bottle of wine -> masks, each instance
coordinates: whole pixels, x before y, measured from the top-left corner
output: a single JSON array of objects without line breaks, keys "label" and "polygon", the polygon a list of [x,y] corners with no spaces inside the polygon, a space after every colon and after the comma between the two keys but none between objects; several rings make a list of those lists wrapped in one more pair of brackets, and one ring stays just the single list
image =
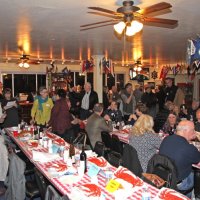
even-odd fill
[{"label": "bottle of wine", "polygon": [[34,139],[37,139],[38,129],[37,131],[37,126],[34,126],[34,137],[33,135]]},{"label": "bottle of wine", "polygon": [[87,171],[87,156],[84,150],[84,146],[82,146],[82,151],[80,155],[80,166],[85,174]]}]

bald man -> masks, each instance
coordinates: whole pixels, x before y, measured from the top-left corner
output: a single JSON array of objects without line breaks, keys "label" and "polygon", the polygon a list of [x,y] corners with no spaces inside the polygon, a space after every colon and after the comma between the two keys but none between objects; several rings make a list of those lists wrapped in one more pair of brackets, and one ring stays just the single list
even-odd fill
[{"label": "bald man", "polygon": [[[178,182],[177,186],[179,190],[187,190],[194,186],[194,176],[192,170],[192,164],[195,164],[200,162],[200,153],[195,146],[189,143],[192,140],[196,138],[196,134],[194,128],[194,124],[192,121],[184,120],[178,124],[176,134],[166,137],[161,144],[160,148],[159,153],[168,157],[174,162],[177,168],[178,174]],[[190,197],[190,193],[186,196]]]}]

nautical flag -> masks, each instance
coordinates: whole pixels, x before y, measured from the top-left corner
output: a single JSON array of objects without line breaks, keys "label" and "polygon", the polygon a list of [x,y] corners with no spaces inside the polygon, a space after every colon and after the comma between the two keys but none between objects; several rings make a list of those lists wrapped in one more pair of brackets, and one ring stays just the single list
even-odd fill
[{"label": "nautical flag", "polygon": [[104,58],[103,56],[101,63],[102,66],[105,73],[108,74],[110,73],[114,78],[114,67],[113,63],[111,59],[106,60],[105,56]]},{"label": "nautical flag", "polygon": [[170,69],[170,66],[163,66],[160,74],[160,78],[158,79],[165,79],[165,78],[167,75]]},{"label": "nautical flag", "polygon": [[200,60],[200,37],[199,37],[195,40],[188,40],[187,55],[187,61],[189,65],[192,65],[195,61]]},{"label": "nautical flag", "polygon": [[177,65],[172,67],[172,72],[175,77],[179,72],[181,68],[181,65],[177,64]]},{"label": "nautical flag", "polygon": [[82,72],[82,73],[86,71],[89,72],[87,71],[92,71],[94,66],[93,60],[92,57],[90,61],[88,60],[84,60],[82,63],[82,68],[81,66]]}]

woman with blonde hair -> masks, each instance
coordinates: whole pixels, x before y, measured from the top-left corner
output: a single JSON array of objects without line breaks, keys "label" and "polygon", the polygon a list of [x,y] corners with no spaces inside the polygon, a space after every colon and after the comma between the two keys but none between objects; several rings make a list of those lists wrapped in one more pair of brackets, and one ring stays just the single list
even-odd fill
[{"label": "woman with blonde hair", "polygon": [[161,138],[154,132],[153,128],[154,122],[152,117],[148,115],[144,114],[142,115],[141,115],[135,123],[131,131],[129,139],[129,144],[135,148],[138,154],[138,157],[144,172],[146,172],[148,162],[150,159],[157,151],[158,150],[161,143]]}]

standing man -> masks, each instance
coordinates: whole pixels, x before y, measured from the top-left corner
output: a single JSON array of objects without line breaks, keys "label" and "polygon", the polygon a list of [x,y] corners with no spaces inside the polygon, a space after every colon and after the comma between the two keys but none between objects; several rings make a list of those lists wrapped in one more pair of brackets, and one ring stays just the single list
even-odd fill
[{"label": "standing man", "polygon": [[165,80],[165,84],[166,86],[165,91],[166,99],[165,97],[165,102],[169,101],[173,102],[176,106],[178,106],[179,109],[180,107],[181,106],[179,105],[184,104],[184,100],[185,96],[182,90],[176,86],[174,84],[172,78],[168,77]]},{"label": "standing man", "polygon": [[[174,162],[177,169],[178,178],[178,182],[177,186],[179,190],[188,190],[193,187],[194,183],[194,175],[192,171],[192,164],[197,164],[200,160],[200,153],[196,147],[188,142],[196,138],[196,134],[194,128],[194,123],[185,119],[178,124],[176,134],[166,137],[164,139],[160,146],[159,153],[168,157]],[[191,193],[186,196],[190,197]]]},{"label": "standing man", "polygon": [[84,90],[85,90],[81,95],[81,100],[80,104],[81,106],[80,115],[80,119],[83,120],[87,119],[91,114],[92,114],[93,110],[95,104],[98,103],[98,94],[94,91],[91,89],[91,84],[88,82],[86,82],[84,86]]},{"label": "standing man", "polygon": [[131,114],[135,113],[136,102],[135,97],[133,94],[133,90],[132,85],[131,83],[127,83],[125,86],[125,90],[122,92],[121,96],[123,105],[123,109],[124,119],[126,122],[128,121],[129,117]]},{"label": "standing man", "polygon": [[142,95],[141,100],[142,103],[145,104],[148,109],[148,114],[154,118],[155,118],[156,114],[156,110],[157,98],[155,94],[155,93],[152,92],[152,89],[150,85],[148,83],[145,87],[145,93]]},{"label": "standing man", "polygon": [[141,88],[140,84],[136,84],[135,87],[135,89],[133,93],[135,97],[137,105],[138,103],[139,102],[141,101],[141,98],[143,94],[143,92]]}]

